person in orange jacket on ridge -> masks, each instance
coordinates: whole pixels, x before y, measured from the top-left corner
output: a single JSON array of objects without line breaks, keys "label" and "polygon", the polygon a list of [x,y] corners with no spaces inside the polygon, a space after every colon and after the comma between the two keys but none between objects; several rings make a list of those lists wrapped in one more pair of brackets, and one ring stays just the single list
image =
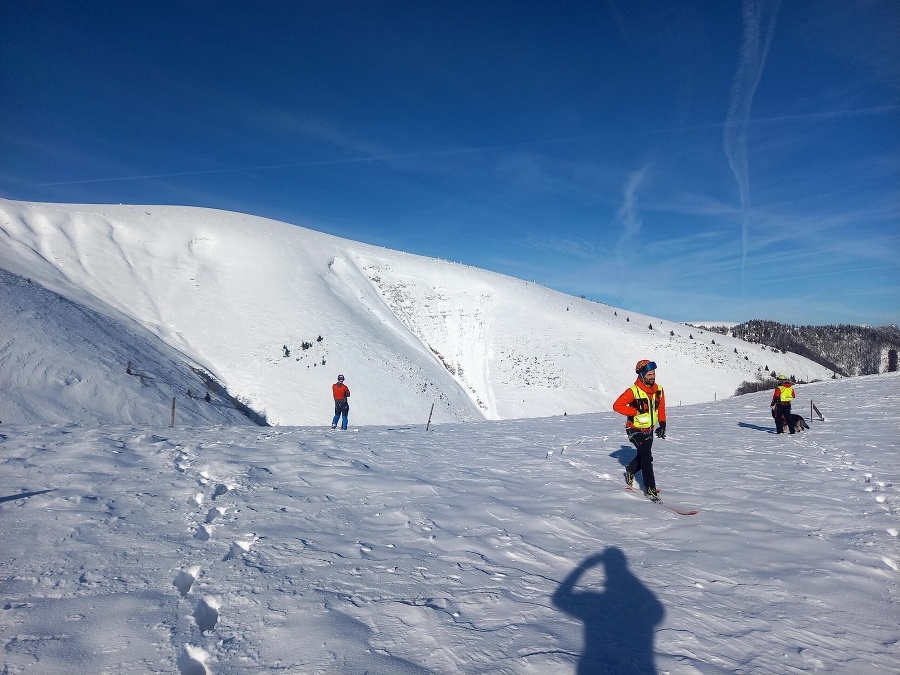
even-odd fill
[{"label": "person in orange jacket on ridge", "polygon": [[333,396],[335,403],[335,413],[331,427],[332,429],[336,428],[339,418],[342,418],[342,430],[347,430],[349,408],[348,399],[350,395],[350,390],[344,383],[344,375],[339,375],[336,383],[332,385],[333,392]]},{"label": "person in orange jacket on ridge", "polygon": [[653,470],[652,448],[654,429],[657,438],[666,438],[666,421],[665,400],[663,388],[655,382],[656,363],[648,360],[639,360],[636,365],[635,370],[637,377],[634,384],[623,392],[613,404],[613,410],[627,417],[625,427],[630,442],[634,444],[637,450],[637,455],[627,466],[625,472],[625,481],[629,487],[633,486],[635,473],[642,472],[646,495],[654,501],[660,501]]}]

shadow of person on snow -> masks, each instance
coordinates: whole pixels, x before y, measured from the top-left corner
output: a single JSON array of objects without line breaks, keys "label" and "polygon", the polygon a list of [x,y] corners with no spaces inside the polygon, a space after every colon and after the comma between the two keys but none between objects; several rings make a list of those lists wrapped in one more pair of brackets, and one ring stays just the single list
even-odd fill
[{"label": "shadow of person on snow", "polygon": [[630,444],[628,445],[623,445],[617,450],[608,455],[612,458],[617,460],[624,467],[626,467],[634,457],[636,453],[635,447]]},{"label": "shadow of person on snow", "polygon": [[[623,468],[627,467],[636,454],[635,446],[631,445],[622,445],[619,450],[612,452],[609,456],[619,461]],[[635,477],[636,485],[637,488],[642,491],[644,490],[643,475],[642,473]]]},{"label": "shadow of person on snow", "polygon": [[[566,577],[552,597],[554,607],[584,622],[584,647],[576,671],[578,675],[598,673],[613,673],[643,675],[657,675],[654,660],[654,628],[662,622],[665,612],[663,605],[652,592],[629,570],[626,557],[620,548],[610,547],[604,552],[588,557]],[[584,573],[602,564],[605,572],[604,591],[575,590]]]},{"label": "shadow of person on snow", "polygon": [[746,428],[769,433],[774,434],[777,432],[773,427],[766,427],[743,422],[739,422],[738,425],[739,427]]},{"label": "shadow of person on snow", "polygon": [[27,492],[8,496],[0,497],[0,503],[13,500],[26,498],[50,492],[56,489],[46,489],[38,491],[31,492]]}]

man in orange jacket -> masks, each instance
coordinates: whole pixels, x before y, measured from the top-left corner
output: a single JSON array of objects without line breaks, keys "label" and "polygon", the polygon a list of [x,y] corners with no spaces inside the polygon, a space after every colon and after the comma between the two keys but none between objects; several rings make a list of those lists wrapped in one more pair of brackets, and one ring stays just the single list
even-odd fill
[{"label": "man in orange jacket", "polygon": [[628,486],[632,486],[637,472],[642,472],[647,497],[655,501],[659,501],[653,468],[652,448],[654,429],[657,437],[665,439],[666,429],[666,414],[663,388],[655,382],[656,362],[641,359],[636,365],[635,370],[637,378],[634,384],[623,392],[613,404],[613,410],[627,417],[626,430],[629,439],[637,448],[637,456],[626,466],[625,479]]},{"label": "man in orange jacket", "polygon": [[791,402],[795,397],[795,391],[789,378],[782,376],[777,376],[778,385],[774,391],[771,403],[772,413],[776,423],[776,433],[781,435],[784,431],[784,426],[787,426],[790,434],[795,434],[795,429],[794,425],[791,421]]},{"label": "man in orange jacket", "polygon": [[333,396],[335,403],[335,413],[331,428],[335,429],[340,417],[342,420],[342,430],[347,430],[349,408],[348,399],[350,394],[350,390],[344,383],[344,375],[339,375],[336,383],[332,385],[333,392]]}]

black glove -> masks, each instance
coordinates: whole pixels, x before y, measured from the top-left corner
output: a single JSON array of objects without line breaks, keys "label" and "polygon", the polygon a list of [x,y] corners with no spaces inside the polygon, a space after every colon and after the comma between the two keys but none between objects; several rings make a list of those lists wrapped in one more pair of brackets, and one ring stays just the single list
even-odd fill
[{"label": "black glove", "polygon": [[666,421],[660,421],[658,427],[655,432],[656,436],[659,438],[666,438]]}]

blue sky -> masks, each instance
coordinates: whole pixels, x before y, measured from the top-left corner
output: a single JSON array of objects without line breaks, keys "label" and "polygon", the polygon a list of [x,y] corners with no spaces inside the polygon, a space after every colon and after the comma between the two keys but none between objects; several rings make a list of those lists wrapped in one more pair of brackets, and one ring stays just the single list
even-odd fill
[{"label": "blue sky", "polygon": [[758,317],[796,324],[900,323],[900,5],[894,0],[723,0],[570,2],[280,1],[91,2],[6,0],[0,4],[0,197],[30,201],[196,205],[251,213],[386,247],[463,262],[664,319],[742,321]]}]

